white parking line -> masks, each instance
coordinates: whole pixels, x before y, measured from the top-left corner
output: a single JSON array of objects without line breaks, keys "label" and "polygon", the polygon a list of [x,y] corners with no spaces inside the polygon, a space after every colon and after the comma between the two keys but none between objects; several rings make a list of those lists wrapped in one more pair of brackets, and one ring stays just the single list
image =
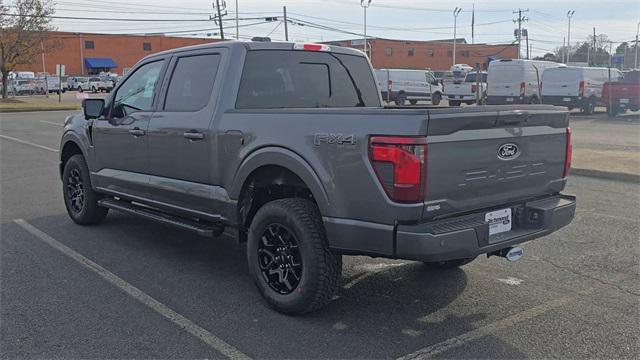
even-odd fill
[{"label": "white parking line", "polygon": [[74,250],[59,242],[47,234],[38,229],[23,219],[15,219],[14,222],[30,233],[60,252],[74,260],[87,269],[92,271],[133,298],[155,311],[187,332],[196,337],[218,352],[231,359],[250,359],[250,357],[185,317],[176,312],[111,272],[92,261]]},{"label": "white parking line", "polygon": [[557,308],[564,306],[569,305],[602,288],[599,284],[596,285],[583,291],[579,291],[578,294],[569,295],[552,300],[534,307],[493,322],[481,327],[443,341],[418,350],[410,354],[398,358],[397,360],[424,359],[434,357],[451,349],[462,346],[470,342],[495,333],[513,326],[517,324],[537,317]]},{"label": "white parking line", "polygon": [[9,140],[28,145],[53,152],[59,152],[59,150],[45,146],[37,144],[27,141],[12,137],[4,135],[0,135],[1,140],[2,139]]},{"label": "white parking line", "polygon": [[62,127],[65,125],[60,123],[49,121],[43,120],[39,120],[39,122],[52,125]]}]

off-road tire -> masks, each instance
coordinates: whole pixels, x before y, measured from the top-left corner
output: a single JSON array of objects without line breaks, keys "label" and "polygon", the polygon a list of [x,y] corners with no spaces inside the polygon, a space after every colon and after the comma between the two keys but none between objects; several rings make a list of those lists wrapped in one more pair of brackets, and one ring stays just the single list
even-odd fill
[{"label": "off-road tire", "polygon": [[[329,247],[321,217],[317,205],[308,200],[299,198],[286,198],[272,201],[262,206],[257,212],[250,225],[247,246],[247,257],[250,272],[257,287],[263,297],[272,308],[282,313],[293,315],[299,315],[320,309],[331,301],[335,293],[342,269],[342,256],[332,252]],[[273,224],[281,225],[291,230],[296,239],[302,261],[302,271],[299,282],[292,292],[285,294],[281,294],[273,289],[263,275],[260,265],[258,252],[264,232]]]},{"label": "off-road tire", "polygon": [[467,264],[471,262],[476,258],[474,257],[470,258],[467,258],[450,260],[446,261],[436,262],[424,262],[424,264],[430,267],[440,269],[448,269],[457,268]]},{"label": "off-road tire", "polygon": [[[77,154],[70,157],[65,164],[62,177],[63,187],[63,195],[66,208],[69,216],[76,223],[82,225],[92,225],[101,222],[106,216],[108,212],[108,208],[100,207],[97,203],[101,196],[92,189],[89,172],[84,156]],[[83,205],[79,210],[72,204],[70,187],[73,187],[70,179],[75,171],[81,181],[83,194]]]}]

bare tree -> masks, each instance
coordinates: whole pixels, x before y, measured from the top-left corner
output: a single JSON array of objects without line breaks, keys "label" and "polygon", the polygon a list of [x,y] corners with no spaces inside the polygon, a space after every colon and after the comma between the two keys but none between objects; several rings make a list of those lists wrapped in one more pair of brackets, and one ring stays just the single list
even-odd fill
[{"label": "bare tree", "polygon": [[2,99],[7,98],[8,88],[8,75],[17,65],[33,63],[39,54],[44,50],[55,47],[55,42],[47,41],[49,34],[54,28],[51,23],[51,17],[54,13],[54,5],[52,0],[15,0],[11,6],[5,4],[0,0],[0,71],[2,75]]}]

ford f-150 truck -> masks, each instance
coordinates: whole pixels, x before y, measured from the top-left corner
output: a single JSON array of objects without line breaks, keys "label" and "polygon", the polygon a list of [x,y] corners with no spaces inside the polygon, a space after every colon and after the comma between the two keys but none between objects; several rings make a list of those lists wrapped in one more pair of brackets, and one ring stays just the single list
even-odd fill
[{"label": "ford f-150 truck", "polygon": [[618,114],[626,111],[627,110],[636,111],[640,110],[640,70],[632,70],[634,71],[627,72],[622,80],[615,82],[605,82],[602,89],[602,103],[604,103],[607,108],[607,112],[610,117],[614,117]]},{"label": "ford f-150 truck", "polygon": [[66,118],[61,144],[60,168],[64,202],[72,221],[83,225],[98,224],[112,209],[211,237],[233,232],[247,247],[248,268],[260,293],[275,310],[290,314],[300,314],[318,309],[331,301],[341,274],[342,254],[414,260],[442,268],[460,266],[485,253],[515,259],[523,254],[515,245],[550,234],[571,222],[575,208],[575,197],[563,193],[571,160],[571,141],[567,110],[546,105],[495,106],[464,108],[384,108],[370,62],[361,51],[327,45],[253,42],[219,42],[157,53],[142,59],[105,99],[84,99],[84,113]]},{"label": "ford f-150 truck", "polygon": [[[470,105],[476,103],[478,99],[481,103],[484,102],[486,96],[487,80],[487,72],[469,72],[463,81],[456,81],[445,86],[444,90],[450,106],[460,106],[462,102]],[[478,80],[478,74],[480,75]]]}]

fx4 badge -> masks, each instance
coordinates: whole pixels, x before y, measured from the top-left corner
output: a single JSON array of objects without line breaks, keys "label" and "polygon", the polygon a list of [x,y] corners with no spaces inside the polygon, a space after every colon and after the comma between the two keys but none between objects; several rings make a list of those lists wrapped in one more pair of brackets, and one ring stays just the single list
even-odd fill
[{"label": "fx4 badge", "polygon": [[345,135],[341,133],[316,133],[314,136],[314,145],[321,145],[322,143],[331,144],[339,144],[356,145],[356,139],[355,135],[351,134],[349,135]]}]

